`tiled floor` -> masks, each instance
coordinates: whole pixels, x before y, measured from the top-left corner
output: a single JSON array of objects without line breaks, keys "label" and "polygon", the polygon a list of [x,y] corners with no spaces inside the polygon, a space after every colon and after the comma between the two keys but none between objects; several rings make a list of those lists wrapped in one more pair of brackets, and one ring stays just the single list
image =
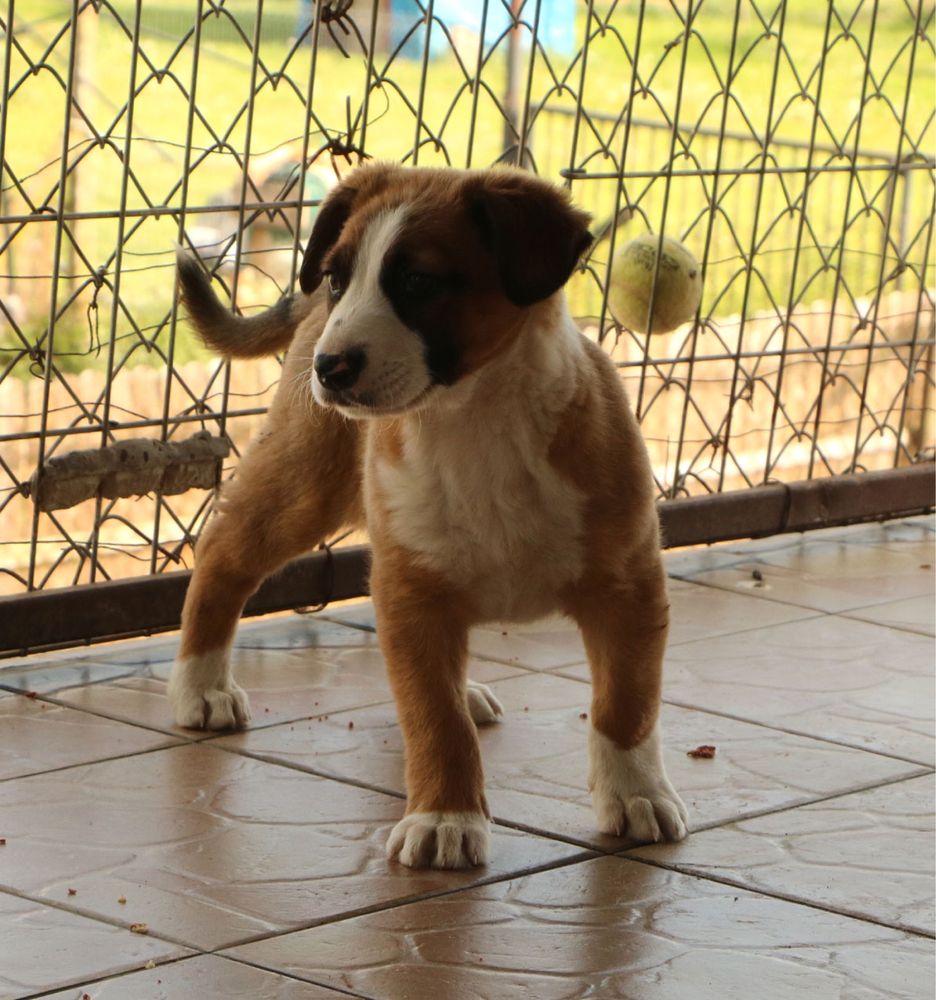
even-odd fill
[{"label": "tiled floor", "polygon": [[[471,676],[492,685],[507,709],[505,720],[480,732],[495,825],[491,865],[469,873],[413,872],[384,861],[383,840],[403,809],[401,744],[368,604],[245,623],[239,632],[236,671],[251,695],[255,720],[242,734],[200,736],[174,729],[163,692],[176,638],[143,640],[0,665],[0,999],[225,1000],[232,998],[439,1000],[571,1000],[575,998],[819,1000],[930,999],[934,984],[934,521],[933,517],[669,553],[673,622],[663,712],[669,773],[692,811],[694,833],[680,845],[638,846],[596,834],[585,787],[588,687],[583,648],[573,628],[564,621],[478,630],[472,638]],[[691,759],[686,752],[702,743],[717,746],[714,759]]]}]

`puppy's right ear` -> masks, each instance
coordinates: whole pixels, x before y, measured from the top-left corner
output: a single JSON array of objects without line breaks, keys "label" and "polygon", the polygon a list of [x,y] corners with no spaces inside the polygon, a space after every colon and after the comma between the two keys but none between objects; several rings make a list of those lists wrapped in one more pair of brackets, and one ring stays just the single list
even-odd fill
[{"label": "puppy's right ear", "polygon": [[358,190],[344,182],[334,189],[321,205],[306,247],[299,275],[300,288],[306,294],[310,294],[318,287],[322,279],[321,264],[327,252],[337,241],[345,224],[351,213]]}]

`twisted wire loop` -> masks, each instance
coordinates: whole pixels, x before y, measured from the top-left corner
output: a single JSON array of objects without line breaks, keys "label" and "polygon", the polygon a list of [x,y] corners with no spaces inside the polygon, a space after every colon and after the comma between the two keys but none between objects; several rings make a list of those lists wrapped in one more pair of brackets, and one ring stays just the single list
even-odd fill
[{"label": "twisted wire loop", "polygon": [[[2,43],[0,142],[0,594],[184,568],[213,501],[210,493],[88,500],[70,509],[43,513],[30,497],[29,479],[51,456],[139,436],[174,439],[205,430],[230,439],[235,457],[258,428],[280,374],[275,360],[227,365],[205,354],[173,302],[173,241],[198,251],[239,311],[259,309],[296,285],[297,261],[319,202],[348,167],[369,156],[423,165],[519,164],[566,185],[594,218],[595,243],[568,288],[580,324],[616,359],[647,438],[660,497],[676,497],[911,463],[933,456],[934,9],[931,0],[835,0],[813,6],[784,0],[486,1],[468,5],[444,0],[192,0],[188,6],[85,0],[65,4],[0,0]],[[644,336],[623,328],[608,309],[607,287],[614,250],[646,230],[683,239],[703,264],[704,296],[693,321],[672,333]]]}]

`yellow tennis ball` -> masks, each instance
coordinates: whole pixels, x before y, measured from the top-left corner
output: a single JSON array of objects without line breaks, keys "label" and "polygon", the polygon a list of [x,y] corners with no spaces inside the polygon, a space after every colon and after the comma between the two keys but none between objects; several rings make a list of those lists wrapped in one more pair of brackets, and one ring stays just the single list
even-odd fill
[{"label": "yellow tennis ball", "polygon": [[[633,331],[641,333],[666,333],[693,319],[700,302],[702,287],[700,266],[690,251],[677,240],[663,236],[661,248],[659,235],[648,233],[636,238],[616,250],[612,262],[607,300],[612,313],[619,323]],[[656,274],[656,287],[650,320],[651,295]],[[658,249],[662,250],[658,270],[656,264]]]}]

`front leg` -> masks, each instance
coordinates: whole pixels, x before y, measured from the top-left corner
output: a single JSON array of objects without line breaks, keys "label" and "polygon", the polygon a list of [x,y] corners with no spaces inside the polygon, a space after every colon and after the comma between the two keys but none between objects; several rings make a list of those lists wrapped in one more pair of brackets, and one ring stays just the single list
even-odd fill
[{"label": "front leg", "polygon": [[593,696],[589,737],[589,786],[600,831],[607,834],[630,837],[639,841],[681,840],[686,834],[687,810],[666,775],[663,759],[659,714],[663,658],[668,627],[668,603],[665,578],[661,565],[653,563],[648,569],[627,579],[626,583],[613,579],[594,580],[577,589],[568,606],[582,631],[592,674]]},{"label": "front leg", "polygon": [[[294,412],[286,406],[299,396],[278,395],[263,435],[247,450],[234,479],[226,483],[221,496],[220,513],[208,523],[196,548],[195,567],[185,600],[179,654],[171,673],[167,691],[177,724],[187,728],[219,730],[244,726],[250,717],[247,696],[232,678],[229,650],[245,603],[266,578],[289,560],[309,550],[343,525],[359,520],[358,431],[355,424],[334,411],[297,405]],[[301,348],[295,361],[288,360],[281,386],[292,387],[300,377],[305,355]],[[309,467],[315,469],[320,481],[311,489],[304,478]]]},{"label": "front leg", "polygon": [[484,795],[480,748],[469,705],[466,673],[468,621],[463,597],[431,574],[411,565],[403,556],[385,560],[376,559],[371,584],[377,620],[377,631],[396,703],[405,746],[407,803],[405,816],[392,831],[387,844],[387,856],[409,867],[455,869],[486,864],[489,848],[489,815]]}]

